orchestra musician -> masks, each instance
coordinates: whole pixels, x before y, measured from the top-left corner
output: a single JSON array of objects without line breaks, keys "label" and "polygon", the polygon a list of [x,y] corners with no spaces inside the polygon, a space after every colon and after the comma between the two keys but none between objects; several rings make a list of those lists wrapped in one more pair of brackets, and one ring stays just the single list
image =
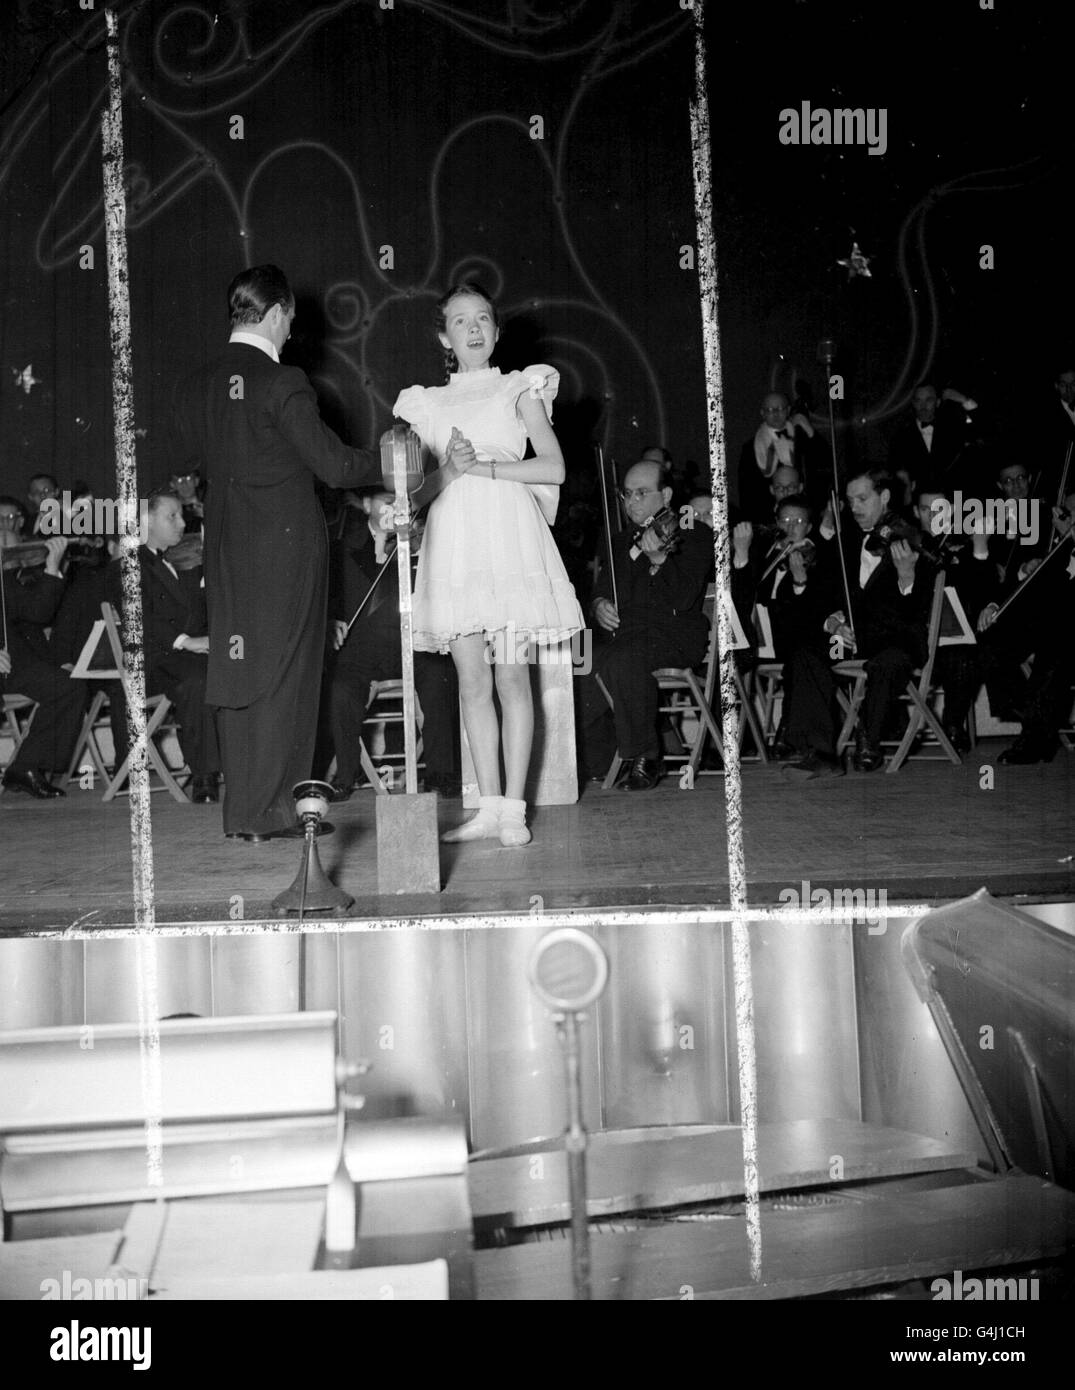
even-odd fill
[{"label": "orchestra musician", "polygon": [[[596,624],[613,638],[595,651],[594,674],[600,675],[613,701],[613,718],[592,675],[580,679],[580,721],[585,771],[590,778],[603,777],[617,749],[627,766],[627,789],[636,791],[654,788],[660,777],[660,745],[657,724],[659,689],[651,673],[658,667],[694,667],[704,659],[710,627],[702,609],[714,562],[712,530],[702,524],[681,528],[669,507],[673,492],[663,468],[656,462],[640,462],[628,470],[621,493],[630,526],[611,541],[616,600],[608,567],[599,578],[591,608]],[[669,524],[653,525],[662,514],[672,517]]]},{"label": "orchestra musician", "polygon": [[[895,483],[886,469],[873,468],[851,477],[845,491],[855,525],[842,527],[841,536],[826,537],[826,525],[819,532],[831,550],[821,550],[830,586],[829,611],[822,628],[835,641],[823,657],[811,646],[800,647],[793,655],[793,708],[787,711],[790,738],[811,750],[799,764],[789,764],[784,773],[791,781],[839,772],[836,756],[835,680],[830,662],[843,656],[865,658],[866,686],[854,758],[855,771],[872,772],[883,766],[882,735],[914,667],[925,659],[927,643],[926,626],[934,571],[921,562],[908,526],[890,509]],[[847,594],[832,579],[847,574]]]},{"label": "orchestra musician", "polygon": [[[942,524],[950,512],[951,498],[936,487],[919,487],[914,498],[920,533],[919,548],[921,555],[936,568],[945,570],[946,586],[954,588],[972,630],[977,625],[980,614],[997,590],[997,577],[990,556],[987,529],[984,523],[968,534],[956,534],[950,525]],[[971,750],[967,721],[970,709],[982,683],[982,664],[978,645],[961,644],[938,646],[934,667],[934,682],[944,690],[943,730],[956,751],[963,755]]]},{"label": "orchestra musician", "polygon": [[997,661],[1033,655],[1031,674],[1024,687],[1018,712],[1022,725],[1020,737],[998,757],[1002,763],[1019,765],[1051,761],[1059,746],[1058,732],[1066,723],[1072,707],[1072,685],[1075,680],[1075,645],[1070,638],[1075,626],[1075,560],[1072,519],[1075,514],[1075,490],[1071,490],[1051,516],[1052,550],[1025,565],[1023,581],[1003,606],[990,603],[978,620],[987,684]]},{"label": "orchestra musician", "polygon": [[[401,678],[402,667],[398,574],[393,538],[394,493],[380,491],[365,499],[366,505],[348,505],[340,538],[333,543],[330,591],[331,655],[328,676],[328,712],[337,764],[333,785],[338,801],[349,798],[361,775],[359,742],[372,681]],[[458,683],[450,656],[418,650],[414,654],[415,691],[422,714],[424,789],[446,796],[461,795],[458,723]],[[412,556],[417,560],[418,537],[412,540]]]},{"label": "orchestra musician", "polygon": [[221,710],[219,727],[225,787],[223,822],[227,837],[252,842],[296,833],[291,788],[311,773],[325,636],[328,544],[325,523],[315,491],[315,477],[339,489],[380,483],[380,460],[372,451],[347,446],[320,420],[315,393],[303,371],[279,363],[295,313],[295,297],[281,269],[262,264],[237,274],[227,291],[232,330],[225,352],[180,385],[175,403],[180,475],[198,471],[205,480],[205,575],[210,637],[207,699]]},{"label": "orchestra musician", "polygon": [[[182,538],[185,526],[181,500],[174,492],[163,490],[149,495],[147,541],[139,547],[145,687],[147,696],[163,693],[172,701],[179,726],[179,746],[192,775],[190,798],[196,804],[217,803],[220,760],[215,711],[205,703],[209,645],[204,591],[200,569],[179,570],[168,560],[168,553]],[[116,746],[116,765],[126,756],[126,725],[122,689],[114,686],[111,696],[113,737],[121,739]],[[121,561],[117,558],[108,568],[109,599],[119,613],[122,603]]]},{"label": "orchestra musician", "polygon": [[50,780],[53,773],[65,771],[79,731],[85,691],[51,659],[46,630],[55,615],[65,588],[60,566],[69,541],[62,536],[39,541],[36,548],[43,551],[43,568],[38,555],[24,557],[35,562],[25,573],[3,562],[5,548],[10,558],[13,547],[0,548],[0,603],[3,613],[4,634],[0,638],[4,658],[0,671],[0,689],[5,694],[20,694],[39,703],[21,747],[3,774],[2,789],[25,793],[42,800],[63,797],[66,792]]}]

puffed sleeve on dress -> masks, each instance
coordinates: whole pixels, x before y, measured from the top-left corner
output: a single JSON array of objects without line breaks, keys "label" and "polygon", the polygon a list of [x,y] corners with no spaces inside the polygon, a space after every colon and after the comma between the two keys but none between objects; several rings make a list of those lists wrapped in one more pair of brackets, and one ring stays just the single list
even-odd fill
[{"label": "puffed sleeve on dress", "polygon": [[426,438],[429,413],[425,387],[417,385],[402,390],[393,406],[393,416],[407,421],[424,439]]},{"label": "puffed sleeve on dress", "polygon": [[552,405],[558,391],[560,375],[555,369],[546,364],[536,364],[511,374],[509,378],[513,394],[516,399],[525,392],[543,400],[548,418],[552,421]]},{"label": "puffed sleeve on dress", "polygon": [[[547,364],[537,364],[512,373],[507,380],[509,384],[505,387],[518,407],[518,402],[525,393],[542,400],[548,419],[552,421],[552,404],[558,390],[560,377],[558,372]],[[550,527],[554,525],[558,508],[559,488],[556,484],[526,484],[537,501],[546,522]]]}]

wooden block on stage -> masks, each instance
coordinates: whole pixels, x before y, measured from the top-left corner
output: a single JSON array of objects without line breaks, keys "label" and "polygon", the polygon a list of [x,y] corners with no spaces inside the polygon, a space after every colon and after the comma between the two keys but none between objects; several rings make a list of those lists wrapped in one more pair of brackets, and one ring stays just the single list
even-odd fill
[{"label": "wooden block on stage", "polygon": [[436,793],[380,795],[376,800],[378,892],[382,894],[421,893],[439,893],[441,889]]},{"label": "wooden block on stage", "polygon": [[[525,799],[529,805],[574,805],[578,799],[572,656],[571,642],[564,642],[555,647],[543,650],[546,654],[540,662],[532,663],[530,668],[535,710],[534,740]],[[465,730],[461,731],[463,800],[465,808],[472,809],[478,806],[477,782]]]}]

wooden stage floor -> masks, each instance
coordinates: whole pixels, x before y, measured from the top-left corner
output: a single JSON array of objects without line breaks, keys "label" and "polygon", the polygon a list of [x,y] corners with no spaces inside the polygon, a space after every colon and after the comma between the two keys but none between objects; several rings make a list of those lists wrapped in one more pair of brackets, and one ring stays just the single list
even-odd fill
[{"label": "wooden stage floor", "polygon": [[[743,821],[750,903],[776,905],[787,888],[885,889],[888,903],[945,901],[983,888],[1014,901],[1075,900],[1075,755],[1060,751],[1052,764],[1007,768],[995,761],[1005,741],[986,740],[962,767],[917,760],[892,777],[879,772],[789,786],[775,766],[743,766]],[[703,776],[694,791],[680,790],[671,777],[651,793],[605,792],[591,783],[576,806],[538,808],[532,818],[534,842],[523,850],[502,849],[496,841],[440,846],[444,887],[439,895],[378,896],[374,794],[363,791],[330,812],[336,833],[319,841],[321,860],[330,877],[355,897],[351,918],[376,919],[612,908],[703,908],[729,905],[723,777]],[[129,925],[133,921],[129,810],[125,800],[104,805],[98,793],[72,788],[64,802],[41,802],[10,793],[0,797],[0,935]],[[299,863],[300,845],[286,841],[255,846],[224,840],[219,807],[180,805],[158,792],[151,807],[157,923],[232,922],[238,896],[246,922],[269,917],[271,899],[291,882]],[[459,823],[461,802],[440,805],[441,826]]]}]

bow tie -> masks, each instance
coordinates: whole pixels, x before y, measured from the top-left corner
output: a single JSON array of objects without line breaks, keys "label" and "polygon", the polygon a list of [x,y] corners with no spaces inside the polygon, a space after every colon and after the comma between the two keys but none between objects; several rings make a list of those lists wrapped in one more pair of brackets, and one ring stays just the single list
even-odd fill
[{"label": "bow tie", "polygon": [[932,423],[924,424],[920,422],[919,427],[921,431],[932,430],[934,427]]},{"label": "bow tie", "polygon": [[779,438],[790,439],[791,437],[790,432],[786,429],[775,430],[774,432],[775,436]]}]

